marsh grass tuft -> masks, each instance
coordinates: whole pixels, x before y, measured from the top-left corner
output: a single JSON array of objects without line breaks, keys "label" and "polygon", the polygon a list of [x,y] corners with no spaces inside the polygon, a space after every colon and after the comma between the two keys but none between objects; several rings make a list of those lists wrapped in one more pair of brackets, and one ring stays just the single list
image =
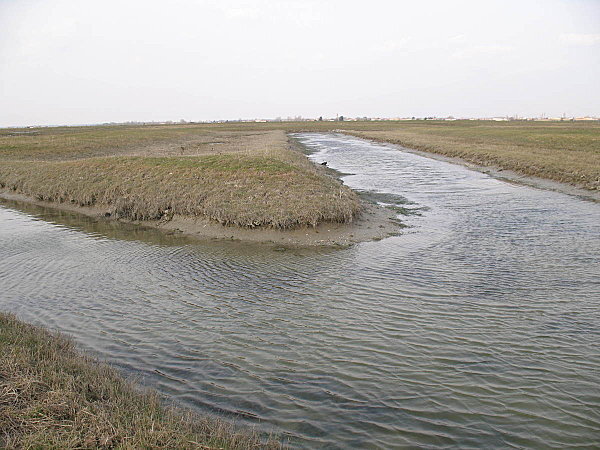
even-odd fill
[{"label": "marsh grass tuft", "polygon": [[236,430],[222,420],[198,416],[192,412],[165,406],[154,391],[141,391],[123,378],[112,368],[95,360],[80,355],[75,349],[72,341],[60,335],[19,321],[12,315],[0,313],[0,448],[120,448],[124,449],[145,448],[223,448],[234,449],[281,448],[280,444],[272,440],[264,441],[255,433]]}]

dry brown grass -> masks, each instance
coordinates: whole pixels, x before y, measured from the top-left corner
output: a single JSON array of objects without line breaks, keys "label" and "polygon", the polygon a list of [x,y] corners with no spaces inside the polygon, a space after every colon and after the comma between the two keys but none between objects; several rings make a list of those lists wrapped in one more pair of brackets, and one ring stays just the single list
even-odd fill
[{"label": "dry brown grass", "polygon": [[280,444],[272,440],[263,443],[255,433],[237,431],[225,422],[164,406],[156,393],[149,391],[142,392],[125,380],[113,369],[92,359],[81,356],[74,348],[73,342],[64,337],[18,321],[14,316],[0,313],[0,446],[4,448],[53,448],[60,449],[107,448],[135,449],[139,448],[198,449],[221,448],[235,449],[280,448]]},{"label": "dry brown grass", "polygon": [[99,126],[77,127],[42,128],[35,130],[22,130],[0,129],[0,160],[42,160],[57,161],[95,157],[114,156],[196,156],[200,155],[264,150],[265,146],[272,149],[283,144],[281,130],[257,130],[241,126],[224,128],[219,126],[204,125],[200,126],[181,125],[169,126]]},{"label": "dry brown grass", "polygon": [[[348,223],[360,213],[361,205],[356,194],[310,162],[289,143],[284,131],[221,131],[186,128],[187,134],[182,134],[180,128],[161,130],[132,128],[127,142],[127,129],[115,138],[113,128],[101,131],[85,129],[80,133],[65,134],[59,129],[55,135],[7,136],[0,150],[0,187],[41,200],[101,208],[114,217],[132,220],[167,220],[176,215],[208,218],[221,224],[250,228],[261,227],[288,229],[328,222]],[[21,145],[21,139],[29,140],[28,146]],[[87,134],[91,132],[96,133],[94,140]]]}]

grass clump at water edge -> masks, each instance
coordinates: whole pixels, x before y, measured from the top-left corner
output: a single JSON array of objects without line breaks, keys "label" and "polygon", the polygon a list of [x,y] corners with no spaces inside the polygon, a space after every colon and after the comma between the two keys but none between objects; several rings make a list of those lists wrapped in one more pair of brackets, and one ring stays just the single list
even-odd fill
[{"label": "grass clump at water edge", "polygon": [[215,418],[200,417],[192,412],[165,406],[154,391],[140,391],[110,367],[77,353],[71,340],[41,328],[23,323],[10,314],[0,313],[0,448],[120,448],[124,449],[143,448],[222,448],[233,449],[282,448],[276,441],[262,442],[256,433],[235,431],[230,425]]}]

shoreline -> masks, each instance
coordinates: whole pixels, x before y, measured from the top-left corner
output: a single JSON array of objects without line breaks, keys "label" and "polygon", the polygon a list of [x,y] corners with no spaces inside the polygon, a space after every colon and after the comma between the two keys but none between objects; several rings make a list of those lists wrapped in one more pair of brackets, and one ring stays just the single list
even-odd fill
[{"label": "shoreline", "polygon": [[137,221],[105,217],[107,209],[99,206],[83,207],[71,204],[42,201],[17,193],[5,190],[0,190],[1,199],[81,214],[99,220],[124,223],[161,230],[167,234],[176,234],[202,241],[238,241],[274,245],[282,247],[347,247],[360,242],[374,241],[397,235],[402,227],[395,212],[384,207],[362,200],[363,210],[359,217],[351,223],[322,223],[316,226],[287,230],[260,228],[249,229],[233,226],[225,226],[201,217],[174,216],[169,220],[157,220]]},{"label": "shoreline", "polygon": [[82,353],[72,338],[60,332],[21,321],[12,313],[0,312],[0,379],[2,383],[2,432],[0,436],[0,448],[139,448],[234,449],[264,448],[271,449],[285,448],[281,438],[238,425],[215,416],[205,415],[179,405],[172,399],[160,395],[156,390],[143,387],[123,375],[114,367]]},{"label": "shoreline", "polygon": [[343,130],[336,130],[335,133],[345,135],[379,144],[391,145],[403,151],[432,159],[462,166],[472,170],[487,174],[496,179],[507,182],[539,189],[548,190],[578,197],[588,201],[600,202],[600,191],[595,191],[571,184],[520,173],[494,165],[484,165],[473,163],[462,158],[443,155],[438,153],[414,149],[393,142],[359,136]]}]

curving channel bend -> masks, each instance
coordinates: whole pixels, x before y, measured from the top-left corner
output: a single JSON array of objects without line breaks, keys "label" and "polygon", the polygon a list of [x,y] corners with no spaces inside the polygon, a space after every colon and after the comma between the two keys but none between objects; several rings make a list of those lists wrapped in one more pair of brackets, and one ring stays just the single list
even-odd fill
[{"label": "curving channel bend", "polygon": [[184,404],[204,412],[217,413],[288,437],[291,447],[546,447],[599,445],[600,424],[600,204],[561,194],[506,183],[466,168],[412,154],[399,148],[335,134],[303,134],[295,136],[314,152],[311,157],[345,173],[344,183],[398,208],[407,227],[399,237],[357,245],[347,250],[274,250],[268,247],[229,243],[199,243],[65,213],[8,202],[0,203],[0,309],[16,312],[21,318],[71,333],[83,349],[110,362]]}]

